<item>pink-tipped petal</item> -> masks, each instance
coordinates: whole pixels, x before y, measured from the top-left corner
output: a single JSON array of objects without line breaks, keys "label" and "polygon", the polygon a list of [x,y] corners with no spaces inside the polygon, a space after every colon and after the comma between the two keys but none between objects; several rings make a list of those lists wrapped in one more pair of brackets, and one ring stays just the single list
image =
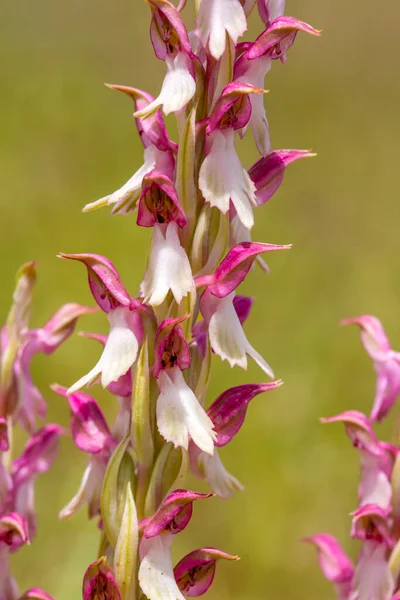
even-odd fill
[{"label": "pink-tipped petal", "polygon": [[195,283],[197,288],[206,287],[211,293],[219,298],[223,298],[233,292],[245,278],[256,258],[261,254],[266,252],[290,249],[292,245],[278,245],[254,242],[241,242],[232,248],[220,264],[212,275],[206,275],[195,278]]}]

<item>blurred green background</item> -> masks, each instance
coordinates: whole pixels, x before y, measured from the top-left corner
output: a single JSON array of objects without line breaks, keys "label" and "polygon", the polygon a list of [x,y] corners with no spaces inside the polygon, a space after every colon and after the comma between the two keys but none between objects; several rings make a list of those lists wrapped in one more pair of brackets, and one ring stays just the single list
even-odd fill
[{"label": "blurred green background", "polygon": [[[359,460],[339,426],[323,427],[317,419],[350,408],[369,411],[374,391],[374,376],[368,359],[364,356],[356,330],[339,328],[339,318],[367,312],[380,316],[395,346],[400,347],[399,314],[399,213],[398,190],[400,122],[398,110],[400,85],[396,66],[400,48],[398,25],[400,10],[394,1],[377,4],[371,1],[290,0],[286,12],[325,30],[320,40],[299,35],[285,66],[276,63],[265,84],[272,92],[266,97],[273,147],[314,148],[319,157],[289,167],[282,189],[257,215],[254,240],[294,244],[293,251],[269,257],[272,274],[251,273],[241,291],[257,297],[246,330],[249,339],[286,382],[283,388],[254,400],[241,434],[221,454],[226,465],[246,486],[245,492],[226,502],[216,498],[196,507],[192,523],[175,544],[176,558],[194,548],[211,545],[242,556],[238,564],[220,564],[209,600],[319,599],[334,596],[319,572],[313,550],[298,540],[317,531],[334,532],[354,556],[358,549],[348,541],[349,512],[355,508]],[[0,97],[1,262],[0,313],[4,320],[10,303],[15,270],[26,260],[37,259],[40,276],[35,295],[33,325],[40,325],[65,301],[92,303],[83,268],[56,259],[56,252],[97,252],[113,259],[133,295],[142,279],[149,232],[135,226],[135,218],[109,217],[107,210],[82,215],[81,206],[118,188],[141,164],[142,152],[127,99],[103,87],[103,81],[131,85],[158,93],[164,66],[154,57],[148,37],[149,10],[142,0],[70,0],[66,2],[5,0],[1,1],[0,50],[2,89]],[[32,546],[20,550],[13,563],[22,590],[37,584],[60,600],[79,598],[83,571],[96,554],[98,533],[94,522],[88,523],[84,509],[67,522],[57,522],[57,513],[76,491],[87,458],[66,437],[54,469],[37,481],[38,534]],[[74,337],[52,357],[34,359],[34,377],[49,401],[48,418],[69,425],[67,403],[48,389],[50,383],[70,384],[93,365],[99,350],[95,343]],[[209,401],[229,385],[263,380],[262,373],[251,364],[248,373],[233,370],[215,357]],[[106,321],[100,314],[81,322],[80,329],[106,331]],[[247,167],[257,158],[250,139],[241,145]],[[112,397],[96,389],[97,397],[109,415],[114,409]],[[251,18],[250,38],[260,32],[256,15]]]}]

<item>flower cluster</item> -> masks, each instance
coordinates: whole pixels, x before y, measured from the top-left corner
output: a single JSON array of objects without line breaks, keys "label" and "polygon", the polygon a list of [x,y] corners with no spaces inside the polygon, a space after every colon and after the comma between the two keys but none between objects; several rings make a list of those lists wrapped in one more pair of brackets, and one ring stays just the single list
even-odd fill
[{"label": "flower cluster", "polygon": [[[96,517],[101,534],[99,557],[90,564],[83,578],[83,600],[140,600],[178,600],[203,594],[213,581],[217,560],[235,561],[238,557],[208,546],[192,551],[173,568],[171,553],[172,538],[186,528],[192,516],[194,502],[216,495],[225,498],[243,487],[224,467],[218,449],[229,443],[242,427],[250,401],[259,394],[278,388],[282,382],[275,379],[271,367],[247,339],[243,328],[254,300],[236,293],[238,288],[256,263],[268,271],[261,255],[287,249],[291,246],[251,241],[254,212],[266,203],[281,185],[287,165],[312,154],[307,150],[271,150],[269,128],[263,101],[265,77],[276,59],[284,63],[299,31],[318,36],[319,32],[299,19],[283,16],[285,0],[196,0],[196,29],[189,33],[181,16],[187,1],[181,0],[177,7],[167,0],[147,0],[151,11],[150,35],[156,57],[165,63],[165,76],[158,97],[129,86],[108,86],[127,95],[134,103],[134,118],[144,149],[144,163],[119,190],[83,207],[85,212],[110,205],[112,214],[135,215],[137,225],[151,230],[151,249],[138,295],[130,295],[112,261],[98,254],[59,254],[63,258],[84,264],[93,298],[109,322],[109,334],[82,333],[103,346],[97,364],[70,386],[54,385],[52,389],[66,399],[70,407],[72,436],[78,449],[88,454],[88,462],[77,493],[59,515],[64,519],[87,503],[89,518]],[[8,446],[7,424],[18,419],[32,436],[21,458],[4,468],[4,513],[0,521],[0,540],[6,552],[29,540],[33,530],[32,477],[49,467],[60,428],[50,425],[36,432],[35,418],[44,414],[44,401],[29,377],[29,361],[36,352],[51,353],[71,333],[77,317],[90,309],[71,304],[64,308],[41,330],[29,331],[25,316],[31,289],[20,290],[4,334],[1,399],[1,444],[6,454]],[[207,395],[213,355],[245,370],[249,356],[272,381],[241,385],[227,390],[208,406]],[[100,382],[118,401],[118,415],[110,427],[97,401],[81,389]],[[234,144],[251,128],[260,159],[247,170],[241,163]],[[247,28],[247,16],[256,4],[263,26],[256,41],[239,41]],[[186,471],[208,482],[213,493],[203,494],[183,489]],[[172,113],[177,119],[179,142],[171,141],[162,117]],[[16,593],[7,592],[5,600],[14,600]]]},{"label": "flower cluster", "polygon": [[[57,385],[52,388],[67,399],[71,413],[71,429],[76,446],[90,456],[77,494],[61,512],[61,518],[69,517],[86,502],[90,517],[98,517],[101,534],[99,558],[88,567],[83,582],[83,599],[123,599],[176,600],[203,594],[211,585],[218,559],[234,560],[238,557],[207,546],[189,553],[173,569],[170,548],[174,537],[189,524],[195,501],[217,495],[225,498],[243,487],[224,467],[218,453],[241,429],[251,399],[282,384],[280,380],[228,388],[207,408],[207,394],[213,353],[233,366],[246,369],[249,356],[269,378],[274,378],[272,369],[248,341],[243,328],[253,300],[236,292],[256,261],[267,271],[261,255],[291,247],[251,241],[255,210],[265,204],[280,187],[287,165],[312,153],[299,150],[271,150],[268,124],[263,103],[264,79],[274,60],[285,60],[299,30],[317,36],[319,32],[300,20],[283,16],[284,0],[258,0],[257,5],[264,29],[255,41],[238,42],[247,28],[247,17],[257,0],[197,0],[195,30],[189,33],[181,16],[187,2],[183,0],[176,6],[167,0],[147,0],[151,11],[150,35],[156,57],[165,63],[165,76],[158,97],[129,86],[109,85],[133,100],[135,121],[144,149],[143,164],[120,189],[84,207],[85,213],[109,205],[112,214],[135,215],[137,225],[151,229],[151,250],[138,295],[131,297],[111,260],[96,254],[59,254],[62,258],[80,262],[86,267],[91,294],[109,321],[109,335],[82,334],[102,344],[102,352],[96,365],[69,388]],[[80,389],[99,382],[117,398],[119,409],[114,425],[108,425],[96,400]],[[237,137],[242,138],[250,126],[261,158],[248,170],[241,165],[235,146]],[[208,482],[213,494],[206,495],[182,489],[187,470]],[[178,123],[179,144],[170,139],[162,115],[174,114]]]},{"label": "flower cluster", "polygon": [[[19,270],[11,308],[6,324],[1,331],[0,413],[0,600],[52,600],[48,594],[37,588],[32,588],[20,597],[16,583],[10,571],[9,556],[22,546],[31,542],[36,532],[36,521],[34,501],[34,485],[36,476],[47,471],[56,457],[60,437],[64,431],[57,424],[47,424],[37,429],[36,418],[44,418],[46,411],[46,403],[39,390],[34,384],[30,372],[30,363],[37,353],[51,354],[71,335],[80,316],[98,310],[75,304],[66,304],[40,329],[29,329],[29,311],[32,293],[36,277],[35,263],[27,263]],[[13,430],[17,424],[22,425],[29,437],[22,454],[15,458],[13,444]]]},{"label": "flower cluster", "polygon": [[380,421],[388,415],[400,393],[400,353],[393,350],[379,320],[373,316],[363,315],[355,318],[345,319],[343,323],[355,323],[361,328],[361,339],[365,349],[373,361],[377,377],[377,382],[375,398],[370,416],[354,410],[321,420],[325,423],[340,422],[344,424],[346,434],[360,454],[361,468],[361,478],[358,488],[358,507],[352,514],[350,537],[361,541],[362,545],[355,566],[336,540],[328,534],[317,534],[305,540],[316,545],[320,566],[326,578],[333,583],[338,600],[400,600],[400,456],[398,446],[379,440],[373,428],[375,422]]}]

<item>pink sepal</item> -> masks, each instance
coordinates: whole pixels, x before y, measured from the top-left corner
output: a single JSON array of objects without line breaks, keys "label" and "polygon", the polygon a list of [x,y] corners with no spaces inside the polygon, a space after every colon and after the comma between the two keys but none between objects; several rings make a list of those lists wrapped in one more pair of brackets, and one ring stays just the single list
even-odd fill
[{"label": "pink sepal", "polygon": [[21,456],[13,462],[11,473],[14,481],[14,486],[18,487],[37,474],[45,472],[49,469],[57,454],[58,450],[60,436],[64,433],[63,428],[56,424],[48,424],[37,431],[28,441]]},{"label": "pink sepal", "polygon": [[51,354],[72,334],[75,328],[78,318],[87,314],[98,312],[98,307],[89,307],[74,303],[69,303],[62,306],[49,320],[42,329],[36,330],[37,336],[42,345],[41,350],[46,354]]},{"label": "pink sepal", "polygon": [[152,18],[150,30],[150,35],[155,54],[159,59],[164,60],[168,57],[182,51],[191,56],[193,55],[185,24],[176,7],[167,0],[148,0],[152,10]]},{"label": "pink sepal", "polygon": [[182,329],[180,323],[187,319],[187,315],[174,319],[172,318],[164,320],[158,327],[156,333],[154,342],[155,360],[153,373],[155,378],[158,378],[160,371],[167,368],[171,368],[175,366],[179,367],[181,371],[189,368],[191,363],[189,346]]},{"label": "pink sepal", "polygon": [[283,381],[279,380],[268,383],[256,384],[246,384],[228,389],[219,396],[207,410],[207,413],[213,422],[217,438],[214,446],[221,447],[229,443],[242,427],[250,401],[259,394],[265,392],[275,389],[283,384]]},{"label": "pink sepal", "polygon": [[28,525],[26,518],[17,512],[12,512],[0,516],[0,544],[6,544],[12,552],[24,545],[30,543]]},{"label": "pink sepal", "polygon": [[[152,144],[161,151],[170,151],[176,155],[179,146],[174,142],[170,140],[162,116],[161,110],[157,110],[155,114],[145,119],[140,118],[136,118],[136,125],[144,147],[146,148]],[[154,101],[154,97],[150,94],[141,90],[127,86],[120,85],[106,84],[111,89],[121,91],[130,97],[134,103],[134,112],[141,111]]]},{"label": "pink sepal", "polygon": [[131,304],[131,299],[122,283],[118,273],[113,264],[106,258],[100,255],[94,254],[70,254],[60,253],[58,257],[75,260],[83,263],[86,267],[88,272],[88,280],[91,291],[96,302],[104,312],[108,313],[119,306],[129,307]]},{"label": "pink sepal", "polygon": [[235,130],[241,129],[247,125],[250,119],[252,110],[249,94],[264,94],[264,90],[257,88],[252,85],[241,82],[234,82],[228,84],[223,90],[214,107],[208,120],[206,131],[207,135],[218,129],[231,128]]},{"label": "pink sepal", "polygon": [[338,590],[344,592],[338,596],[344,599],[349,597],[346,592],[349,593],[354,574],[354,568],[351,561],[335,538],[328,534],[319,534],[305,538],[302,541],[313,544],[317,548],[319,565],[326,579],[336,585]]},{"label": "pink sepal", "polygon": [[391,549],[394,544],[394,540],[390,532],[391,525],[390,510],[387,510],[376,504],[367,504],[360,507],[350,515],[353,516],[350,536],[363,541],[371,540],[384,544]]},{"label": "pink sepal", "polygon": [[6,418],[0,416],[0,451],[2,452],[6,452],[9,448],[8,427]]},{"label": "pink sepal", "polygon": [[216,562],[221,559],[232,561],[240,560],[238,556],[234,556],[214,548],[203,548],[191,552],[187,555],[175,566],[174,571],[175,579],[180,590],[186,597],[197,597],[205,593],[211,585],[215,576]]},{"label": "pink sepal", "polygon": [[103,556],[89,565],[84,575],[82,591],[83,600],[98,600],[99,598],[103,598],[107,600],[121,600],[121,596],[111,568],[107,563],[105,557]]},{"label": "pink sepal", "polygon": [[241,242],[233,247],[217,268],[214,273],[210,275],[206,275],[195,278],[196,288],[205,287],[214,295],[219,298],[223,298],[233,292],[244,279],[258,255],[267,252],[281,250],[290,249],[292,245],[278,245],[254,242]]},{"label": "pink sepal", "polygon": [[153,517],[147,520],[143,524],[143,531],[145,538],[151,538],[160,534],[164,531],[168,531],[173,534],[178,533],[184,529],[190,521],[192,514],[194,500],[211,498],[214,494],[203,494],[187,490],[174,490],[163,502]]},{"label": "pink sepal", "polygon": [[247,296],[241,295],[236,295],[233,300],[233,304],[236,312],[238,316],[240,323],[242,324],[246,321],[249,316],[254,300],[253,298]]},{"label": "pink sepal", "polygon": [[71,432],[75,443],[78,448],[86,453],[95,454],[105,450],[113,445],[113,440],[106,421],[98,404],[91,396],[83,392],[79,391],[68,395],[65,387],[56,384],[51,386],[53,391],[67,399],[71,410]]},{"label": "pink sepal", "polygon": [[371,422],[363,413],[356,411],[347,411],[328,418],[322,418],[321,423],[327,423],[340,422],[344,424],[346,433],[352,442],[354,446],[360,450],[364,450],[375,456],[381,456],[382,452],[382,449],[376,435],[371,426]]},{"label": "pink sepal", "polygon": [[163,224],[167,224],[174,220],[181,229],[186,223],[186,216],[180,204],[174,184],[168,176],[157,170],[153,170],[144,177],[142,183],[142,191],[139,203],[138,210],[137,225],[145,227],[153,227],[156,223]]},{"label": "pink sepal", "polygon": [[302,158],[315,156],[312,152],[303,150],[296,150],[284,149],[270,152],[258,160],[248,171],[249,175],[256,187],[256,198],[259,206],[265,204],[279,188],[283,181],[286,168],[288,165]]},{"label": "pink sepal", "polygon": [[41,589],[39,588],[31,588],[25,592],[19,599],[20,600],[54,600],[54,598],[50,595]]},{"label": "pink sepal", "polygon": [[282,16],[274,20],[271,24],[256,40],[250,49],[246,52],[246,56],[250,61],[266,55],[273,59],[285,58],[285,54],[294,42],[298,32],[301,31],[312,35],[319,36],[321,32],[304,22],[295,18]]}]

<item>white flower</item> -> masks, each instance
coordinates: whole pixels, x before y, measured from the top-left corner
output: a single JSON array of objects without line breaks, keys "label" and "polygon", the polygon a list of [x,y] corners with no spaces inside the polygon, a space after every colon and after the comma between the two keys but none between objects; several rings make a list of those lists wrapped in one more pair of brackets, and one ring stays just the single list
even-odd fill
[{"label": "white flower", "polygon": [[226,470],[220,458],[216,448],[215,447],[213,456],[204,453],[200,453],[197,460],[199,469],[201,470],[214,493],[225,499],[233,495],[235,491],[243,491],[243,486],[237,479]]},{"label": "white flower", "polygon": [[142,188],[142,182],[145,175],[157,167],[160,170],[169,165],[170,159],[169,153],[161,151],[153,145],[151,145],[144,149],[144,163],[123,186],[111,194],[94,202],[87,204],[82,211],[86,212],[91,211],[104,206],[113,206],[112,213],[126,214],[135,209],[141,194]]},{"label": "white flower", "polygon": [[170,289],[178,304],[194,287],[194,283],[189,261],[185,251],[180,244],[176,222],[171,222],[166,226],[155,224],[153,231],[153,243],[148,266],[143,282],[141,283],[140,290],[145,302],[153,306],[158,306],[163,302]]},{"label": "white flower", "polygon": [[268,376],[274,377],[272,369],[255,349],[249,343],[245,335],[233,304],[233,300],[235,293],[233,292],[224,298],[220,299],[213,297],[211,301],[213,305],[210,309],[212,315],[210,319],[208,328],[211,347],[215,353],[219,355],[223,360],[227,360],[232,368],[237,365],[244,369],[247,369],[247,354],[253,359]]},{"label": "white flower", "polygon": [[164,533],[149,539],[143,538],[140,545],[140,554],[145,557],[141,560],[138,576],[140,586],[146,597],[150,600],[185,600],[176,583],[173,571],[172,561],[170,548],[172,541],[172,533]]},{"label": "white flower", "polygon": [[108,319],[110,323],[110,331],[102,354],[95,367],[68,389],[67,393],[70,394],[78,390],[84,386],[92,384],[101,374],[101,383],[104,388],[111,383],[116,381],[129,370],[133,363],[135,362],[138,350],[138,342],[136,337],[129,325],[130,310],[126,307],[119,307],[108,313]]},{"label": "white flower", "polygon": [[213,424],[191,389],[186,383],[178,366],[166,371],[161,371],[158,380],[160,392],[157,402],[157,424],[160,433],[167,442],[172,442],[175,447],[181,446],[187,450],[190,436],[196,446],[208,454],[213,454],[214,448],[215,433],[213,429]]},{"label": "white flower", "polygon": [[201,166],[199,177],[199,186],[205,199],[211,206],[215,206],[225,215],[229,209],[231,200],[240,220],[247,229],[251,229],[254,223],[253,211],[252,207],[257,205],[255,194],[256,189],[246,170],[242,166],[235,150],[233,129],[226,129],[222,131],[215,130],[209,137],[210,149]]},{"label": "white flower", "polygon": [[185,107],[195,94],[196,84],[194,79],[190,71],[190,58],[185,52],[179,52],[174,58],[167,56],[166,58],[167,72],[165,76],[159,96],[144,108],[134,113],[134,117],[139,118],[148,118],[153,114],[162,106],[163,112],[167,115],[173,112],[178,112]]},{"label": "white flower", "polygon": [[[269,152],[270,148],[269,126],[265,111],[263,94],[250,94],[250,99],[252,107],[251,117],[249,123],[252,127],[255,140],[259,152],[262,156]],[[248,67],[243,75],[239,76],[235,81],[239,81],[244,82],[258,88],[263,89],[265,77],[268,72],[271,68],[271,59],[267,56],[264,56],[247,62]],[[247,125],[243,130],[243,134],[247,128]]]},{"label": "white flower", "polygon": [[239,0],[201,0],[197,20],[197,33],[204,47],[208,45],[210,52],[215,59],[219,59],[225,50],[226,42],[226,32],[235,44],[247,29],[247,25],[245,12]]}]

